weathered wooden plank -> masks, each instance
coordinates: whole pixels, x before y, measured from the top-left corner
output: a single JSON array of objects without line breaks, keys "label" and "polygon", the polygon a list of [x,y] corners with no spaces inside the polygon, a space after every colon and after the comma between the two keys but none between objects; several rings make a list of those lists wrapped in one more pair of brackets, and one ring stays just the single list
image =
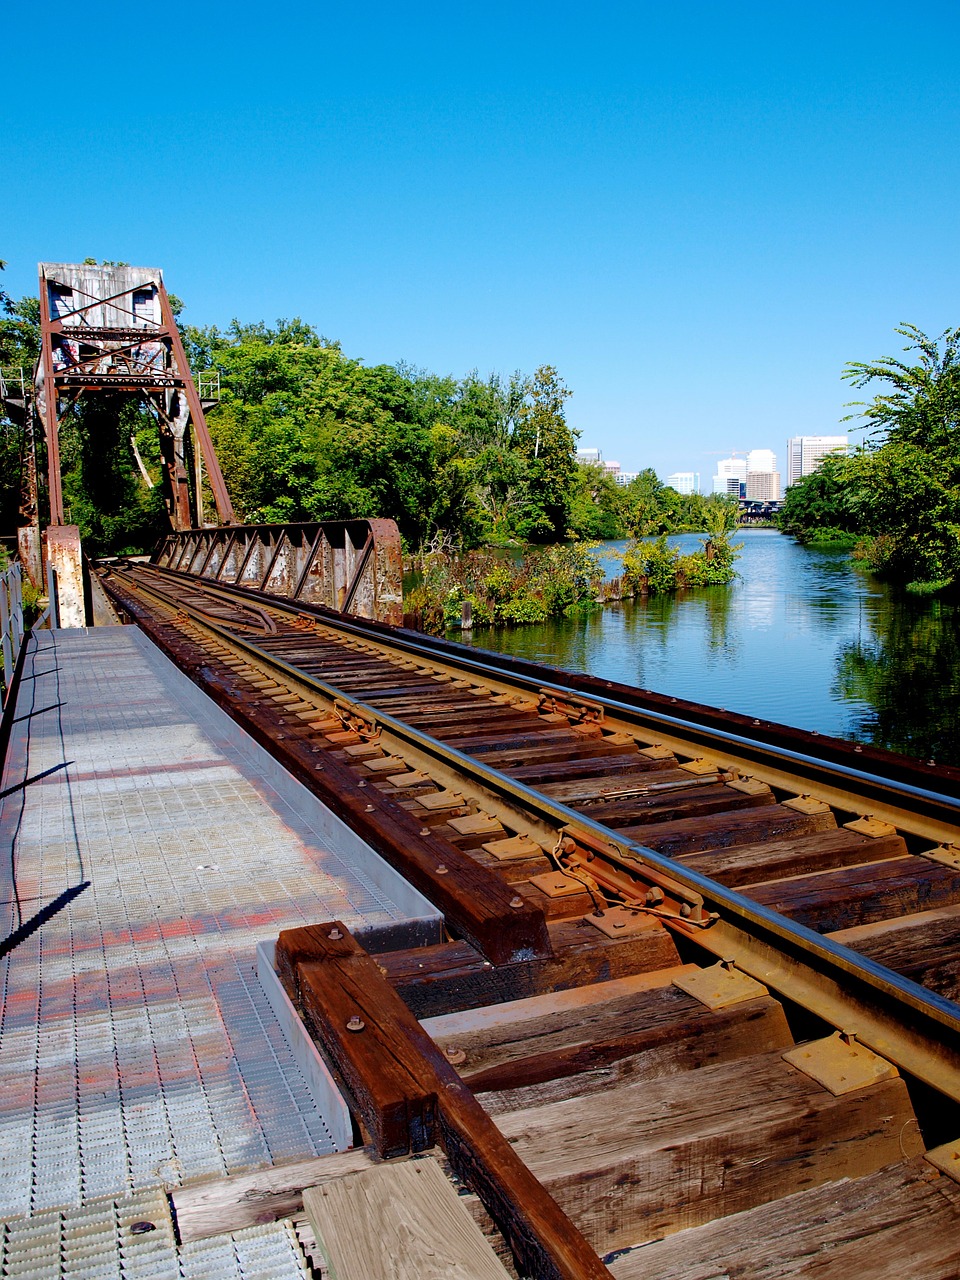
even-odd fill
[{"label": "weathered wooden plank", "polygon": [[730,886],[739,887],[761,882],[907,855],[907,848],[902,836],[896,835],[874,839],[840,828],[800,837],[740,846],[729,849],[708,849],[701,853],[679,855],[683,865]]},{"label": "weathered wooden plank", "polygon": [[278,1220],[302,1210],[302,1188],[366,1169],[377,1161],[368,1148],[357,1149],[269,1167],[224,1178],[209,1180],[177,1188],[171,1193],[179,1237],[185,1243]]},{"label": "weathered wooden plank", "polygon": [[[335,1057],[335,1063],[352,1094],[378,1154],[386,1159],[435,1146],[437,1097],[434,1086],[423,1069],[419,1055],[411,1049],[403,1030],[410,1013],[403,1007],[398,1024],[398,1002],[383,999],[384,982],[366,983],[371,971],[380,975],[375,965],[364,953],[361,958],[339,945],[347,940],[342,926],[326,931],[340,933],[339,941],[325,936],[331,950],[320,960],[300,960],[295,964],[302,1015],[313,1035],[325,1045],[342,1043],[349,1047]],[[284,934],[280,935],[278,954],[284,949]],[[360,1052],[351,1052],[351,1042],[356,1042]]]},{"label": "weathered wooden plank", "polygon": [[548,926],[554,954],[547,960],[534,959],[492,966],[476,951],[470,958],[459,943],[378,954],[377,959],[396,985],[397,991],[415,1014],[424,1017],[572,988],[593,982],[670,968],[680,963],[675,943],[665,929],[647,929],[626,939],[609,939],[584,921],[555,921]]},{"label": "weathered wooden plank", "polygon": [[960,905],[839,930],[831,935],[837,941],[950,999],[960,1000]]},{"label": "weathered wooden plank", "polygon": [[303,1202],[325,1261],[337,1280],[503,1280],[507,1273],[434,1158],[370,1168],[304,1191]]},{"label": "weathered wooden plank", "polygon": [[592,819],[614,828],[623,828],[632,825],[682,820],[705,815],[725,813],[771,805],[773,798],[772,793],[752,795],[739,792],[722,784],[716,784],[657,794],[609,800],[605,802],[586,804],[580,802],[574,805]]},{"label": "weathered wooden plank", "polygon": [[861,865],[811,876],[750,886],[742,891],[746,896],[820,932],[830,932],[887,918],[960,903],[960,871],[920,857],[906,857]]},{"label": "weathered wooden plank", "polygon": [[793,837],[836,828],[836,820],[831,812],[811,815],[803,814],[780,805],[767,805],[759,808],[719,815],[681,819],[677,821],[623,828],[622,832],[642,844],[671,856],[707,849],[722,848],[771,840],[776,837]]},{"label": "weathered wooden plank", "polygon": [[[513,722],[506,725],[496,724],[492,726],[488,723],[481,730],[478,726],[472,733],[463,733],[461,725],[444,733],[435,732],[434,736],[442,739],[448,746],[472,755],[487,756],[493,752],[530,746],[554,747],[567,743],[582,744],[585,740],[584,735],[569,726],[546,725],[540,726],[529,718],[522,727]],[[594,740],[601,738],[601,730],[597,725]]]},{"label": "weathered wooden plank", "polygon": [[[422,1099],[435,1098],[438,1133],[454,1172],[477,1193],[509,1243],[522,1267],[545,1280],[596,1280],[610,1275],[551,1196],[544,1190],[386,980],[381,970],[338,921],[314,929],[316,958],[297,965],[305,1015],[352,1092],[366,1128],[396,1146],[398,1099],[410,1078]],[[352,1007],[365,1025],[351,1033],[344,1016]],[[419,1142],[419,1135],[411,1130],[409,1146]],[[284,934],[280,936],[278,954],[284,949]]]},{"label": "weathered wooden plank", "polygon": [[504,771],[517,780],[532,785],[560,781],[593,778],[613,778],[622,775],[641,775],[669,767],[671,761],[650,760],[637,753],[626,755],[618,755],[545,763],[512,766]]},{"label": "weathered wooden plank", "polygon": [[903,1080],[898,1078],[837,1098],[783,1061],[779,1052],[568,1099],[497,1116],[503,1132],[600,1253],[650,1240],[837,1178],[873,1171],[901,1157],[900,1134],[916,1124]]},{"label": "weathered wooden plank", "polygon": [[583,760],[597,760],[609,757],[635,759],[639,754],[635,743],[617,743],[601,738],[580,738],[580,740],[554,746],[545,743],[541,746],[534,745],[523,748],[492,751],[484,756],[484,762],[492,767],[512,773],[514,767],[527,767]]},{"label": "weathered wooden plank", "polygon": [[648,789],[675,783],[689,784],[692,776],[687,772],[674,767],[675,761],[666,760],[666,767],[651,770],[649,766],[652,762],[641,756],[644,764],[632,773],[625,771],[610,777],[581,778],[564,781],[544,782],[537,788],[544,794],[574,806],[585,800],[601,798],[608,793],[630,788]]},{"label": "weathered wooden plank", "polygon": [[933,1173],[921,1159],[897,1162],[865,1176],[835,1182],[677,1234],[620,1255],[609,1264],[617,1280],[697,1280],[795,1280],[800,1277],[821,1280],[847,1280],[858,1275],[867,1280],[955,1280],[960,1273],[957,1224],[960,1219],[960,1187]]},{"label": "weathered wooden plank", "polygon": [[522,1041],[513,1046],[495,1045],[486,1052],[468,1052],[466,1063],[458,1067],[467,1084],[482,1097],[485,1107],[495,1113],[576,1095],[583,1096],[623,1083],[661,1077],[780,1048],[789,1048],[793,1042],[781,1004],[769,996],[721,1010],[710,1010],[689,997],[690,1005],[674,999],[667,988],[659,1001],[639,1000],[636,1010],[623,1011],[621,1028],[611,1019],[606,1027],[600,1026],[593,1038],[578,1037],[575,1028]]}]

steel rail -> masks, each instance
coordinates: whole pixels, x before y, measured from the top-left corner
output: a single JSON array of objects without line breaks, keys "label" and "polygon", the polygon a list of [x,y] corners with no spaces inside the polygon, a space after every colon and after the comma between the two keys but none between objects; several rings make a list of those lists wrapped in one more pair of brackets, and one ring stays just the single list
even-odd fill
[{"label": "steel rail", "polygon": [[721,918],[705,930],[681,918],[663,920],[668,927],[722,958],[735,960],[739,968],[840,1029],[853,1030],[862,1043],[955,1101],[960,1101],[960,1006],[832,940],[786,918],[640,844],[624,839],[616,832],[379,709],[344,695],[337,687],[270,653],[249,639],[231,634],[227,623],[214,622],[201,611],[140,582],[135,589],[154,598],[165,607],[183,613],[230,648],[242,651],[253,664],[281,675],[288,682],[345,708],[442,765],[470,778],[490,794],[508,796],[515,805],[556,828],[587,832],[619,850],[610,857],[631,874],[650,870],[698,895]]},{"label": "steel rail", "polygon": [[573,685],[518,672],[500,664],[495,655],[483,650],[454,655],[427,639],[420,640],[404,635],[383,634],[379,627],[339,616],[320,606],[292,603],[264,592],[219,584],[213,589],[179,572],[150,565],[149,569],[241,605],[244,597],[254,597],[266,605],[295,617],[308,614],[335,630],[384,645],[454,670],[494,678],[514,689],[521,688],[531,692],[547,691],[556,695],[595,702],[632,724],[660,729],[682,735],[688,745],[733,749],[759,767],[777,769],[783,763],[799,771],[805,780],[817,779],[820,785],[842,788],[848,799],[851,785],[863,793],[864,798],[889,805],[891,795],[909,805],[908,812],[916,814],[918,805],[926,816],[949,825],[960,824],[960,797],[907,782],[836,761],[831,761],[785,746],[772,745],[760,739],[651,708],[635,706],[620,699],[591,691],[587,696]]}]

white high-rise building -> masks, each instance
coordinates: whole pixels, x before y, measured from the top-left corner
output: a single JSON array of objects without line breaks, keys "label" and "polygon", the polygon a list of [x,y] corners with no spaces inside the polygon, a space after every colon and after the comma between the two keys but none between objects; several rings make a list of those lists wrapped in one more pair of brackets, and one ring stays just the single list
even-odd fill
[{"label": "white high-rise building", "polygon": [[772,473],[776,471],[776,456],[772,450],[766,449],[752,449],[747,454],[746,463],[748,476],[753,473]]},{"label": "white high-rise building", "polygon": [[700,473],[688,472],[677,472],[666,477],[665,485],[673,488],[682,495],[689,495],[700,492]]},{"label": "white high-rise building", "polygon": [[802,477],[810,474],[818,468],[823,458],[831,453],[838,452],[847,453],[849,448],[848,436],[797,436],[787,440],[787,486],[791,485]]},{"label": "white high-rise building", "polygon": [[745,483],[747,475],[747,462],[745,458],[730,457],[719,461],[717,465],[717,471],[713,477],[712,492],[716,494],[732,494],[739,497],[740,485]]},{"label": "white high-rise building", "polygon": [[776,468],[776,456],[771,449],[752,449],[747,455],[746,498],[767,501],[777,501],[780,497],[780,475]]}]

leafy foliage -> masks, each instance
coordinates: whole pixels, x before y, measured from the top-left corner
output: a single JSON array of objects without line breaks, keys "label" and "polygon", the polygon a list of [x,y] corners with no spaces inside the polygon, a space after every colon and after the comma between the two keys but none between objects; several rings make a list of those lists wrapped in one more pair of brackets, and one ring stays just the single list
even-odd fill
[{"label": "leafy foliage", "polygon": [[960,582],[960,329],[948,329],[936,340],[909,324],[896,330],[909,341],[905,350],[919,353],[914,365],[894,357],[847,364],[843,377],[857,388],[879,380],[887,387],[870,401],[857,404],[868,434],[867,444],[849,457],[826,457],[818,471],[788,489],[781,518],[782,528],[805,542],[837,540],[844,535],[859,538],[854,554],[866,566],[899,582],[943,586]]}]

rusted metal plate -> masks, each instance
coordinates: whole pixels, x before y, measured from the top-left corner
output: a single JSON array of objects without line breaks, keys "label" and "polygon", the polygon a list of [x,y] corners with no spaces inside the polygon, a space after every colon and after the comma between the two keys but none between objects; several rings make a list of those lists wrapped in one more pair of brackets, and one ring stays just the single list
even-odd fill
[{"label": "rusted metal plate", "polygon": [[679,765],[680,769],[695,775],[704,775],[719,772],[719,766],[716,761],[711,760],[705,757],[701,757],[688,761],[684,762]]},{"label": "rusted metal plate", "polygon": [[830,807],[827,803],[812,796],[804,794],[784,800],[782,804],[786,807],[805,814],[821,814],[829,811]]},{"label": "rusted metal plate", "polygon": [[430,811],[435,811],[450,808],[457,808],[463,806],[465,802],[463,794],[450,790],[446,789],[428,793],[415,797],[417,804]]},{"label": "rusted metal plate", "polygon": [[713,1010],[723,1009],[742,1002],[753,1000],[769,993],[765,986],[733,966],[721,963],[693,972],[681,974],[674,981],[674,985]]},{"label": "rusted metal plate", "polygon": [[725,784],[730,788],[746,795],[759,795],[769,793],[770,789],[767,784],[757,779],[750,777],[741,777],[728,780]]},{"label": "rusted metal plate", "polygon": [[377,773],[383,773],[398,770],[402,767],[404,762],[400,758],[392,756],[383,756],[373,759],[365,759],[364,764],[367,769]]},{"label": "rusted metal plate", "polygon": [[956,1182],[960,1182],[960,1140],[956,1140],[926,1151],[925,1158],[929,1163]]},{"label": "rusted metal plate", "polygon": [[599,914],[589,914],[584,919],[607,936],[611,938],[620,938],[650,930],[662,928],[656,916],[646,912],[635,912],[623,907],[611,907]]},{"label": "rusted metal plate", "polygon": [[520,835],[505,839],[488,842],[481,846],[483,850],[499,861],[512,861],[532,858],[542,856],[544,851],[534,840],[527,836]]},{"label": "rusted metal plate", "polygon": [[955,869],[960,868],[960,845],[941,845],[934,848],[924,851],[920,856],[937,862]]},{"label": "rusted metal plate", "polygon": [[349,758],[357,760],[363,760],[369,757],[376,757],[382,749],[379,744],[379,740],[373,740],[350,745],[345,748],[345,753]]},{"label": "rusted metal plate", "polygon": [[482,812],[450,819],[448,825],[462,835],[477,835],[492,834],[503,831],[503,827],[497,818],[492,815]]},{"label": "rusted metal plate", "polygon": [[674,754],[673,749],[661,744],[653,744],[645,748],[641,748],[639,753],[649,759],[654,760],[660,760],[673,758]]},{"label": "rusted metal plate", "polygon": [[853,832],[873,838],[895,834],[897,829],[894,825],[874,818],[868,814],[856,820],[843,824],[844,828]]},{"label": "rusted metal plate", "polygon": [[86,624],[83,583],[82,555],[79,528],[74,525],[50,526],[45,535],[47,565],[53,568],[55,576],[56,610],[51,601],[51,613],[60,628],[83,628]]},{"label": "rusted metal plate", "polygon": [[572,876],[566,875],[561,872],[552,872],[531,877],[529,883],[551,898],[556,898],[579,894],[583,893],[585,887],[582,881]]},{"label": "rusted metal plate", "polygon": [[388,776],[386,781],[394,787],[400,789],[404,789],[429,783],[433,780],[424,772],[417,770],[411,770],[407,772]]},{"label": "rusted metal plate", "polygon": [[818,1082],[836,1096],[855,1091],[884,1080],[897,1077],[899,1073],[891,1063],[858,1043],[852,1034],[839,1031],[828,1037],[800,1045],[782,1055],[785,1060]]}]

